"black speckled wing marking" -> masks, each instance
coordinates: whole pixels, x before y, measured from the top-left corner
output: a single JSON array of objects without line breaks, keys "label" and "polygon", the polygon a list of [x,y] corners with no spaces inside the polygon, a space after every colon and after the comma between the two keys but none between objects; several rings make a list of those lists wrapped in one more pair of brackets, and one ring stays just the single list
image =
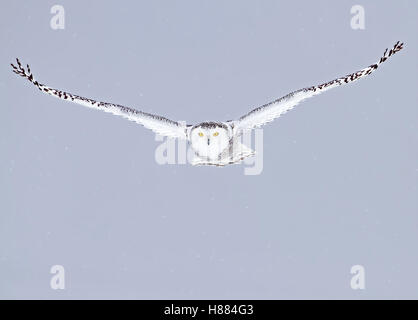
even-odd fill
[{"label": "black speckled wing marking", "polygon": [[238,119],[235,123],[238,130],[250,129],[261,126],[272,121],[293,108],[300,102],[306,99],[335,87],[348,83],[353,82],[370,74],[378,68],[380,64],[386,61],[388,57],[390,57],[403,48],[403,44],[398,41],[391,50],[386,49],[379,61],[361,70],[322,84],[295,91],[283,97],[255,109]]},{"label": "black speckled wing marking", "polygon": [[94,109],[100,110],[120,116],[140,124],[149,129],[161,135],[186,139],[186,125],[180,123],[160,116],[147,113],[117,104],[102,102],[87,98],[52,88],[40,83],[33,78],[29,65],[24,68],[18,58],[17,60],[16,58],[17,66],[11,64],[13,72],[27,79],[41,91],[58,98],[76,103]]}]

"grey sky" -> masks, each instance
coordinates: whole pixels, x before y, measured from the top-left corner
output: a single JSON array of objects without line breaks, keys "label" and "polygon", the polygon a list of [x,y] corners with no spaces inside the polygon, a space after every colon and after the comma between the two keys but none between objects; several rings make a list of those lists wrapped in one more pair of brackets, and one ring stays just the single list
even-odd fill
[{"label": "grey sky", "polygon": [[[284,299],[291,298],[418,298],[418,178],[417,1],[141,1],[111,2],[59,1],[65,8],[65,30],[50,29],[51,8],[57,1],[2,1],[0,5],[0,99],[0,298],[72,299],[77,298],[179,299],[228,298]],[[152,132],[127,120],[48,97],[11,72],[10,64],[16,56],[29,63],[34,74],[42,83],[90,98],[122,104],[190,123],[237,118],[258,106],[282,96],[291,91],[339,77],[373,63],[399,39],[406,47],[367,79],[328,92],[303,102],[294,110],[264,128],[264,169],[260,175],[246,176],[242,165],[220,168],[183,165],[158,165],[153,156],[159,143]],[[357,264],[366,267],[366,290],[350,289],[350,267]],[[66,290],[50,289],[51,265],[64,265],[66,273]],[[351,30],[351,6],[364,4],[366,30]]]}]

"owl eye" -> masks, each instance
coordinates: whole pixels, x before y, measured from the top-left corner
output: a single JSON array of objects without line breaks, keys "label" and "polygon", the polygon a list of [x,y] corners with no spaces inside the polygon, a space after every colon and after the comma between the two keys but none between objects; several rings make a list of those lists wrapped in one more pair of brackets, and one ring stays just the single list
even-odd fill
[{"label": "owl eye", "polygon": [[203,137],[203,133],[201,132],[200,132],[197,134],[201,137]]},{"label": "owl eye", "polygon": [[219,132],[216,132],[212,135],[214,136],[218,136],[219,134]]}]

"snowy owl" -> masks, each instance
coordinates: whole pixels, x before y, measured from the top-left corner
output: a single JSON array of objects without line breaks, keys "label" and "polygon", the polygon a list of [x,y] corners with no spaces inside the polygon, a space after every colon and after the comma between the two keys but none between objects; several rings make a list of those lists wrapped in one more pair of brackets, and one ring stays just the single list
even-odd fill
[{"label": "snowy owl", "polygon": [[161,135],[175,138],[186,139],[194,152],[194,157],[191,162],[194,165],[210,165],[223,166],[241,162],[244,158],[254,155],[254,151],[240,142],[243,132],[259,127],[279,117],[297,105],[301,101],[338,86],[355,81],[370,74],[380,66],[386,59],[402,49],[404,44],[398,41],[391,50],[386,49],[379,61],[361,70],[322,84],[301,89],[290,93],[274,101],[258,107],[236,120],[203,122],[195,125],[188,125],[156,115],[136,110],[132,108],[116,104],[97,101],[52,88],[40,83],[34,79],[29,66],[25,69],[17,58],[17,66],[11,64],[15,73],[27,79],[41,91],[58,98],[76,103],[84,106],[118,115],[142,125]]}]

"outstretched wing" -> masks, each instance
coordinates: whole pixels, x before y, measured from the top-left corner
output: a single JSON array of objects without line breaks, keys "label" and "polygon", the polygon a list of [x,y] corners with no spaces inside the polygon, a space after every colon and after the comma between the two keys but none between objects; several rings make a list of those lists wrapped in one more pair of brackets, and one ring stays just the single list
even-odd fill
[{"label": "outstretched wing", "polygon": [[391,50],[386,49],[379,61],[361,70],[337,79],[315,86],[310,87],[295,91],[283,97],[255,109],[240,118],[234,122],[235,130],[239,132],[245,129],[250,129],[261,126],[279,117],[294,107],[300,102],[305,99],[316,95],[338,86],[355,81],[368,75],[378,68],[380,64],[384,62],[388,58],[403,48],[403,44],[398,41]]},{"label": "outstretched wing", "polygon": [[160,116],[136,110],[132,108],[110,103],[102,102],[86,98],[63,91],[51,88],[41,83],[34,79],[29,66],[25,69],[17,58],[17,66],[11,64],[14,72],[28,80],[40,90],[57,98],[73,102],[94,109],[100,110],[120,116],[140,124],[149,129],[161,135],[166,136],[186,139],[186,125]]}]

